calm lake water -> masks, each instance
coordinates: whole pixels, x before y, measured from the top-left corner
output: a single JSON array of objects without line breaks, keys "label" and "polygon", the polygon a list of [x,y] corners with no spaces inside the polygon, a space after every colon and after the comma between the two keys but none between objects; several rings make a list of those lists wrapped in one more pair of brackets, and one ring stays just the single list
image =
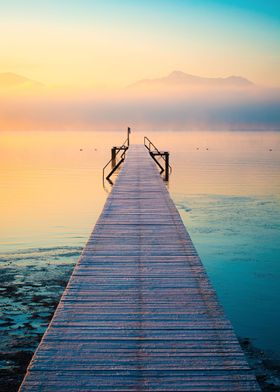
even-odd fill
[{"label": "calm lake water", "polygon": [[[239,337],[248,337],[255,347],[266,352],[271,358],[280,359],[280,314],[279,310],[280,296],[279,284],[280,276],[280,132],[210,132],[149,132],[148,136],[161,149],[169,150],[173,172],[168,185],[172,197],[192,238],[227,314]],[[126,137],[125,132],[0,132],[0,199],[1,219],[0,223],[1,315],[0,330],[1,352],[9,351],[15,342],[21,344],[22,335],[28,332],[30,336],[42,333],[47,325],[48,311],[48,301],[55,301],[61,293],[61,280],[66,281],[101,211],[110,188],[109,183],[104,190],[102,183],[102,168],[109,158],[111,146],[120,144]],[[132,143],[142,143],[144,133],[132,132]],[[0,367],[9,367],[9,362],[0,357]],[[37,344],[30,339],[30,346],[33,350]],[[38,319],[33,314],[41,314]]]}]

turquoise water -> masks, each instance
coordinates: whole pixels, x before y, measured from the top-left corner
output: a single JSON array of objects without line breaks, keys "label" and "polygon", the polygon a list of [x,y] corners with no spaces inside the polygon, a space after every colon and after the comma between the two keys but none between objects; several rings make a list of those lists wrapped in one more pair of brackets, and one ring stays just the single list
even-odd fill
[{"label": "turquoise water", "polygon": [[272,196],[262,197],[210,195],[196,195],[198,196],[177,198],[177,205],[210,277],[229,318],[232,322],[238,335],[242,337],[249,337],[255,346],[267,351],[275,358],[279,358],[280,350],[279,328],[280,324],[280,314],[279,310],[280,296],[279,284],[280,280],[280,248],[279,244],[280,222],[280,200]]},{"label": "turquoise water", "polygon": [[[280,289],[280,240],[280,132],[155,132],[148,135],[160,149],[169,150],[173,170],[168,187],[220,299],[239,337],[249,338],[253,345],[275,359],[280,361],[279,317]],[[1,132],[0,137],[0,179],[1,195],[0,202],[1,216],[0,229],[1,311],[0,334],[0,370],[19,366],[13,357],[10,362],[3,359],[6,352],[34,351],[83,247],[101,211],[110,188],[110,184],[102,185],[102,168],[110,156],[110,147],[124,142],[125,134],[100,132]],[[133,131],[133,142],[142,143],[143,133]]]}]

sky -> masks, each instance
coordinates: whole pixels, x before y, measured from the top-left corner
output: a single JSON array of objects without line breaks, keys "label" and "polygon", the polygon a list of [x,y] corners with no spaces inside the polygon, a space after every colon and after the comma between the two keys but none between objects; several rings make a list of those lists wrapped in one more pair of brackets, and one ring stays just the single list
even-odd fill
[{"label": "sky", "polygon": [[122,88],[144,78],[153,78],[165,76],[174,70],[179,70],[192,74],[210,77],[225,77],[231,75],[241,75],[262,86],[280,87],[280,1],[246,0],[139,0],[59,0],[0,0],[0,54],[0,72],[13,72],[54,87],[103,89]]}]

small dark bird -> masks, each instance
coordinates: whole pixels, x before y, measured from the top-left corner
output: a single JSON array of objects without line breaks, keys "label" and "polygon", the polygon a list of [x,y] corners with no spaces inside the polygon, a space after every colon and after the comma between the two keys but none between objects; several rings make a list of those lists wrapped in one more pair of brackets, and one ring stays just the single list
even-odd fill
[{"label": "small dark bird", "polygon": [[197,150],[199,150],[198,146],[196,149]]},{"label": "small dark bird", "polygon": [[81,151],[83,151],[82,147],[80,150]]},{"label": "small dark bird", "polygon": [[271,147],[269,150],[270,151],[272,151]]}]

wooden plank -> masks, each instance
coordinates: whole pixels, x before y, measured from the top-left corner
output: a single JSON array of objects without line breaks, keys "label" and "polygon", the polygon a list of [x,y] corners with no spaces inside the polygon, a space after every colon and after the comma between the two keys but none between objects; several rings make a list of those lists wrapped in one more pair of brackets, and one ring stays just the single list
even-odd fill
[{"label": "wooden plank", "polygon": [[102,213],[76,266],[51,322],[31,362],[20,390],[25,391],[232,391],[260,391],[259,386],[250,370],[230,323],[226,318],[190,238],[154,164],[144,147],[135,145],[130,147],[126,161],[107,200]]}]

